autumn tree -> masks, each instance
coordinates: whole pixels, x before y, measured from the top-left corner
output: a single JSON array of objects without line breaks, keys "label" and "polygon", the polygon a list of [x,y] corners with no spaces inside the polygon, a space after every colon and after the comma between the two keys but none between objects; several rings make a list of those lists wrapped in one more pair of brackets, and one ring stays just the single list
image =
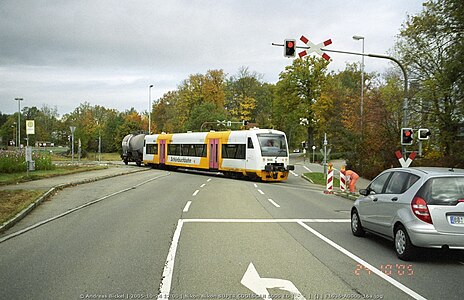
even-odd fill
[{"label": "autumn tree", "polygon": [[463,92],[464,82],[463,78],[464,66],[464,5],[462,1],[452,0],[431,0],[424,3],[424,10],[416,16],[409,17],[401,29],[395,49],[402,61],[406,64],[411,80],[418,88],[415,94],[410,93],[410,111],[414,113],[416,117],[410,119],[410,127],[428,127],[432,129],[432,142],[436,141],[442,155],[446,157],[453,157],[462,163],[464,154],[462,141],[458,142],[462,137],[464,129],[464,109]]}]

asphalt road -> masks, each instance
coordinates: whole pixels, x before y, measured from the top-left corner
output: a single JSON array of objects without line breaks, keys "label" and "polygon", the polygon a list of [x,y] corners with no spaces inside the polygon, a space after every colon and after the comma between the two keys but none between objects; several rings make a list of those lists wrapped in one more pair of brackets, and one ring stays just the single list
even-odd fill
[{"label": "asphalt road", "polygon": [[[32,229],[0,243],[0,286],[3,299],[154,299],[158,297],[176,299],[334,299],[407,299],[414,298],[443,299],[461,299],[463,294],[464,258],[462,251],[425,251],[416,261],[407,263],[397,259],[391,243],[375,237],[357,238],[350,233],[349,218],[350,200],[325,194],[309,185],[300,175],[308,170],[299,164],[286,183],[266,183],[227,179],[219,176],[155,170],[122,176],[69,188],[60,192],[3,235],[3,239],[20,230]],[[60,215],[91,201],[96,202],[52,221],[53,216]],[[35,228],[30,227],[45,220],[51,220]]]}]

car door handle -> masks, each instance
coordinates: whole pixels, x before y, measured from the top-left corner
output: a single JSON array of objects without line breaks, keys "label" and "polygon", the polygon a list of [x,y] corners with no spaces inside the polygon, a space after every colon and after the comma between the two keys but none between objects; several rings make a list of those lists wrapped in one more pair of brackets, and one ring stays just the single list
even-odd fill
[{"label": "car door handle", "polygon": [[398,201],[398,197],[395,197],[390,200],[392,201]]}]

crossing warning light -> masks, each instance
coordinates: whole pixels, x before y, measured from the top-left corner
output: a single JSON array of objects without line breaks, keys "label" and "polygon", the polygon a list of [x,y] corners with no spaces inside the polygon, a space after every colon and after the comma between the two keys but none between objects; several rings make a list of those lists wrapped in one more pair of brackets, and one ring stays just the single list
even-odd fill
[{"label": "crossing warning light", "polygon": [[413,144],[413,140],[414,134],[412,128],[402,128],[401,131],[401,145],[411,145]]},{"label": "crossing warning light", "polygon": [[284,56],[287,57],[295,57],[296,52],[295,50],[296,44],[296,40],[292,39],[286,39],[284,42]]},{"label": "crossing warning light", "polygon": [[428,140],[431,134],[430,130],[425,128],[420,128],[418,131],[418,139],[421,140]]}]

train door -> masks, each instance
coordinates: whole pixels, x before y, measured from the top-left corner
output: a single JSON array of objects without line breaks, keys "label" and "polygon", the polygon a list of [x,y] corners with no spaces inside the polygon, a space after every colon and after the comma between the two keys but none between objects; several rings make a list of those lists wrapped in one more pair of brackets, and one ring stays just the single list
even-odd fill
[{"label": "train door", "polygon": [[251,136],[248,136],[247,138],[246,157],[246,169],[256,169],[256,152],[254,148],[255,148]]},{"label": "train door", "polygon": [[159,145],[160,149],[159,150],[159,163],[161,164],[165,164],[166,160],[166,140],[160,140]]},{"label": "train door", "polygon": [[209,151],[210,149],[209,168],[212,169],[218,169],[219,165],[219,157],[218,159],[219,153],[219,139],[209,139]]}]

